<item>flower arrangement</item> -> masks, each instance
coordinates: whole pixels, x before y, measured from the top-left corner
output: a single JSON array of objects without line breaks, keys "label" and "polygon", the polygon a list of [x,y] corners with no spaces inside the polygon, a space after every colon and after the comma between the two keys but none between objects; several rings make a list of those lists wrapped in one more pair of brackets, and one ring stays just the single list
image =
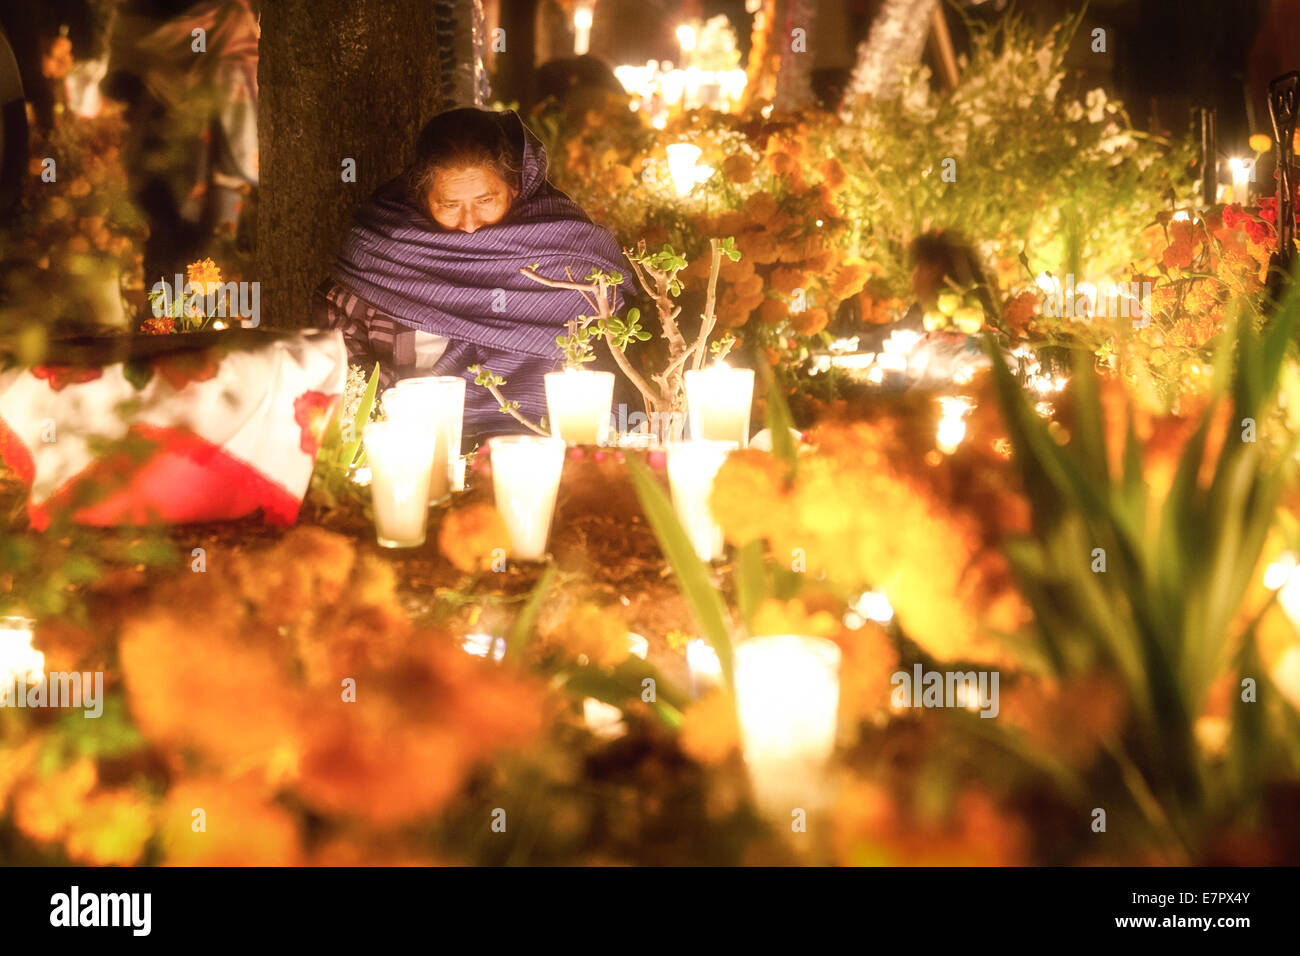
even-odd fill
[{"label": "flower arrangement", "polygon": [[229,290],[223,290],[222,271],[210,257],[189,264],[186,269],[184,288],[172,290],[164,279],[147,294],[154,315],[141,323],[141,331],[150,334],[200,331],[206,328],[217,330],[229,327],[224,317],[235,314],[237,303],[232,304],[225,298]]}]

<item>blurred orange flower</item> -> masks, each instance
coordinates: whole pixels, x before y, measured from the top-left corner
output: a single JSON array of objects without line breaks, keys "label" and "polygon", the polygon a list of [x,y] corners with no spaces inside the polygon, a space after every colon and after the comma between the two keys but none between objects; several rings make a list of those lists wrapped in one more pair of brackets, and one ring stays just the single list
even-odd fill
[{"label": "blurred orange flower", "polygon": [[451,509],[444,518],[438,534],[438,549],[459,571],[470,574],[487,569],[497,556],[507,554],[509,545],[508,533],[503,519],[492,503],[480,502]]},{"label": "blurred orange flower", "polygon": [[684,711],[684,721],[678,742],[684,753],[703,765],[716,765],[722,763],[738,750],[740,743],[734,698],[729,692],[718,690],[690,703]]},{"label": "blurred orange flower", "polygon": [[738,185],[744,185],[752,180],[754,172],[754,162],[745,152],[731,153],[722,163],[722,172],[730,181]]},{"label": "blurred orange flower", "polygon": [[814,308],[791,314],[791,323],[794,331],[802,335],[813,335],[823,330],[830,321],[826,310],[822,308]]}]

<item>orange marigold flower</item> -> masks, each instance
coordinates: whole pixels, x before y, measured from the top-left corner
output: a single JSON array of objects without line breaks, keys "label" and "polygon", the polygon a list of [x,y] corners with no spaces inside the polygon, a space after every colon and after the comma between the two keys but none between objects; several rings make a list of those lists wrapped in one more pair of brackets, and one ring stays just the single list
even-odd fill
[{"label": "orange marigold flower", "polygon": [[474,573],[490,567],[495,557],[508,552],[509,536],[503,519],[493,504],[481,502],[450,510],[446,515],[438,532],[439,551],[462,573]]},{"label": "orange marigold flower", "polygon": [[725,761],[739,748],[740,740],[734,698],[726,691],[715,691],[689,704],[684,712],[684,720],[679,739],[682,750],[693,759],[704,765],[717,765]]},{"label": "orange marigold flower", "polygon": [[746,201],[745,206],[746,212],[751,219],[761,223],[765,222],[775,216],[779,207],[774,197],[766,192],[759,192],[750,196]]},{"label": "orange marigold flower", "polygon": [[800,172],[800,166],[797,160],[790,153],[783,151],[778,151],[770,154],[767,158],[768,165],[775,174],[781,176],[793,177]]},{"label": "orange marigold flower", "polygon": [[47,843],[61,838],[69,826],[81,812],[85,801],[96,786],[98,778],[95,762],[88,758],[80,758],[63,769],[33,778],[15,794],[13,806],[13,821],[20,831],[37,842]]},{"label": "orange marigold flower", "polygon": [[1023,332],[1027,330],[1034,319],[1042,313],[1042,299],[1040,295],[1030,291],[1023,291],[1009,300],[1003,308],[1003,318],[1011,330],[1017,332]]},{"label": "orange marigold flower", "polygon": [[187,284],[192,284],[205,296],[217,291],[222,282],[222,275],[220,270],[211,258],[206,258],[188,265],[186,272]]},{"label": "orange marigold flower", "polygon": [[744,152],[730,154],[722,163],[722,172],[733,183],[742,185],[750,182],[754,174],[754,164],[752,159]]},{"label": "orange marigold flower", "polygon": [[795,332],[802,335],[814,335],[826,328],[829,321],[827,310],[823,308],[814,308],[791,314],[791,324]]},{"label": "orange marigold flower", "polygon": [[[273,795],[245,778],[227,779],[204,776],[183,780],[171,789],[161,812],[160,833],[166,866],[291,866],[301,863],[301,842],[294,816],[272,800]],[[197,809],[202,811],[202,829],[198,829]]]},{"label": "orange marigold flower", "polygon": [[759,320],[766,324],[774,324],[778,323],[787,317],[789,313],[786,303],[776,298],[766,298],[758,309]]},{"label": "orange marigold flower", "polygon": [[95,866],[128,866],[138,860],[153,832],[153,808],[141,795],[130,789],[122,788],[94,794],[82,804],[76,817],[70,822],[63,846],[71,859]]},{"label": "orange marigold flower", "polygon": [[817,168],[825,184],[833,190],[837,190],[845,184],[847,177],[844,167],[838,158],[831,157],[819,164]]},{"label": "orange marigold flower", "polygon": [[169,316],[162,316],[149,318],[142,323],[141,330],[148,334],[170,334],[175,332],[175,323],[173,317]]},{"label": "orange marigold flower", "polygon": [[866,264],[862,262],[847,262],[835,270],[828,287],[829,292],[834,298],[842,300],[856,295],[862,290],[869,278],[869,271]]},{"label": "orange marigold flower", "polygon": [[772,290],[782,295],[791,296],[797,288],[806,288],[808,279],[807,273],[800,269],[782,266],[773,270],[769,278],[769,285]]}]

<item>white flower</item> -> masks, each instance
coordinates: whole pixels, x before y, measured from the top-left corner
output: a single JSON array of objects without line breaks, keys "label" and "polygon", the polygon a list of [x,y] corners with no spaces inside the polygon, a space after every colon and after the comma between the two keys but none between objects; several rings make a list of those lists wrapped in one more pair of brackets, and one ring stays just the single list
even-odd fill
[{"label": "white flower", "polygon": [[1105,120],[1107,99],[1105,91],[1101,88],[1096,88],[1087,92],[1085,100],[1088,110],[1088,120],[1093,123],[1099,123]]}]

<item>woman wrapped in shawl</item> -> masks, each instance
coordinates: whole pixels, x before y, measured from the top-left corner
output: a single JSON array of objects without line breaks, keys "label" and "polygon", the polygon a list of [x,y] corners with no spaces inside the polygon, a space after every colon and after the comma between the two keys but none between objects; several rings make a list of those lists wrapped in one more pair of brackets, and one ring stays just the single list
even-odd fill
[{"label": "woman wrapped in shawl", "polygon": [[[439,114],[421,130],[414,160],[403,175],[381,187],[359,211],[344,242],[333,273],[315,294],[316,323],[344,330],[351,362],[371,367],[378,360],[384,385],[414,375],[460,375],[467,379],[464,433],[468,442],[526,429],[502,411],[488,390],[475,384],[471,366],[479,365],[506,378],[505,398],[520,402],[519,412],[535,422],[546,413],[543,375],[564,365],[556,340],[572,317],[592,311],[579,292],[543,286],[520,274],[520,268],[536,264],[540,275],[563,279],[567,267],[579,281],[593,269],[620,271],[624,278],[614,305],[621,309],[624,296],[635,294],[629,269],[611,232],[593,224],[574,201],[548,182],[545,148],[514,111],[493,112],[463,107]],[[596,367],[613,369],[607,348],[599,346]]]}]

